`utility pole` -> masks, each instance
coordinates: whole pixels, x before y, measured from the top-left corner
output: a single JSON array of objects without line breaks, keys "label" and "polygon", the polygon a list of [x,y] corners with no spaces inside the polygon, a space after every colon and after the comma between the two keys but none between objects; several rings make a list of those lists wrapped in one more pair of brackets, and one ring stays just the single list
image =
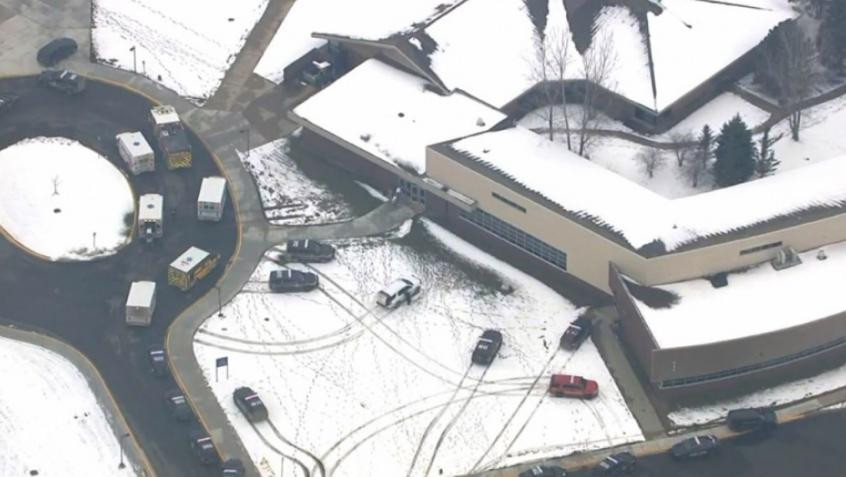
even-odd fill
[{"label": "utility pole", "polygon": [[124,469],[126,466],[124,462],[124,449],[123,442],[125,438],[130,436],[130,434],[129,433],[125,433],[119,437],[120,455],[120,461],[118,467],[120,469]]},{"label": "utility pole", "polygon": [[134,73],[137,73],[137,61],[136,46],[134,46],[130,48],[130,50],[133,54],[133,69]]},{"label": "utility pole", "polygon": [[218,304],[218,317],[223,318],[224,316],[222,312],[221,291],[219,285],[216,285],[215,288],[217,290]]},{"label": "utility pole", "polygon": [[246,157],[249,158],[250,154],[250,133],[249,128],[245,128],[240,131],[241,133],[245,134],[246,138]]}]

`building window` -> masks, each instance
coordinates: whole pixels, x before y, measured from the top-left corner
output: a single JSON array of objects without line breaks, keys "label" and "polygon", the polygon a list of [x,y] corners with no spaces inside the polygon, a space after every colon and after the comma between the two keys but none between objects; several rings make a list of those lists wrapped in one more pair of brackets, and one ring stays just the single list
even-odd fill
[{"label": "building window", "polygon": [[780,357],[751,365],[730,369],[704,375],[676,379],[666,380],[659,383],[659,387],[663,389],[699,384],[741,375],[748,373],[778,366],[811,356],[846,344],[846,338],[839,338],[837,340],[814,347],[793,354]]},{"label": "building window", "polygon": [[740,255],[745,255],[754,253],[762,251],[773,248],[781,247],[783,242],[779,241],[762,245],[743,250],[740,251]]},{"label": "building window", "polygon": [[527,233],[511,225],[480,209],[476,209],[471,213],[460,212],[460,216],[466,220],[505,240],[523,250],[563,270],[567,270],[567,257],[566,253]]},{"label": "building window", "polygon": [[504,197],[495,192],[492,192],[492,196],[502,202],[524,213],[528,212],[524,207],[511,200]]}]

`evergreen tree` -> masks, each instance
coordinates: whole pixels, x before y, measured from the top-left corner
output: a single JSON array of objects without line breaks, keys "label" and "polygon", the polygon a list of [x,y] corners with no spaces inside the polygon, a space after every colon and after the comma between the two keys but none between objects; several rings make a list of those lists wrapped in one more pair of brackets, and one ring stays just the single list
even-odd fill
[{"label": "evergreen tree", "polygon": [[759,139],[758,147],[755,152],[755,172],[759,178],[761,178],[774,174],[781,162],[775,158],[775,153],[772,149],[772,145],[783,136],[779,135],[773,138],[769,138],[769,128],[764,131],[760,140]]},{"label": "evergreen tree", "polygon": [[740,116],[736,115],[733,119],[723,125],[721,132],[716,141],[715,155],[714,174],[716,184],[721,187],[726,187],[742,183],[751,177],[755,169],[755,148],[751,132]]},{"label": "evergreen tree", "polygon": [[846,0],[830,0],[827,4],[825,10],[818,32],[817,43],[820,55],[821,62],[830,69],[838,73],[844,73],[844,62],[846,62]]}]

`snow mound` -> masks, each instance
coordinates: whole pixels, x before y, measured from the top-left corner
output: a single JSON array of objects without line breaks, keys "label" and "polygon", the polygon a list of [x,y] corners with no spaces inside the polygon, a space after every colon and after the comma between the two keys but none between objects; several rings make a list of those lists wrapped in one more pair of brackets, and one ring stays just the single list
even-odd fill
[{"label": "snow mound", "polygon": [[0,152],[0,228],[22,246],[51,260],[67,260],[82,261],[113,254],[130,240],[132,229],[131,215],[134,211],[133,193],[122,173],[103,157],[76,141],[58,137],[39,137],[21,141]]}]

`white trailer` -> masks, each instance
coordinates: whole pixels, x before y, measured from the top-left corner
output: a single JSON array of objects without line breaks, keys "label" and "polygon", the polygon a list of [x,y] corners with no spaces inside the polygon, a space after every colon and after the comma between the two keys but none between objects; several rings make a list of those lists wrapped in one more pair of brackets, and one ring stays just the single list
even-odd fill
[{"label": "white trailer", "polygon": [[139,197],[138,228],[139,237],[143,238],[149,243],[154,239],[163,237],[163,196],[159,194],[146,194]]},{"label": "white trailer", "polygon": [[133,326],[149,326],[152,320],[153,315],[156,303],[156,286],[155,282],[149,281],[138,281],[132,283],[130,289],[126,303],[126,324]]},{"label": "white trailer", "polygon": [[198,198],[197,209],[198,219],[209,221],[220,221],[222,217],[225,206],[226,196],[226,182],[224,177],[207,177],[203,179]]},{"label": "white trailer", "polygon": [[127,132],[119,134],[116,137],[119,153],[134,176],[144,172],[153,172],[155,169],[155,156],[154,152],[142,133],[137,132]]}]

